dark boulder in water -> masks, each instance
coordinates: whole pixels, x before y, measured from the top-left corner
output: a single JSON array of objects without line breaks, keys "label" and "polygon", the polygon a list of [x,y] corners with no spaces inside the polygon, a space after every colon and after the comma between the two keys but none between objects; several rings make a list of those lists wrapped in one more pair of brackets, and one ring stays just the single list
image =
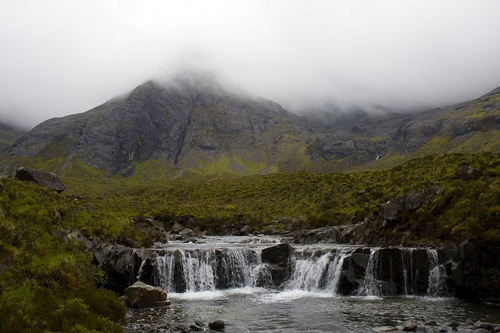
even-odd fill
[{"label": "dark boulder in water", "polygon": [[214,321],[209,323],[209,327],[210,329],[219,331],[224,330],[225,326],[225,322],[221,320],[216,320]]}]

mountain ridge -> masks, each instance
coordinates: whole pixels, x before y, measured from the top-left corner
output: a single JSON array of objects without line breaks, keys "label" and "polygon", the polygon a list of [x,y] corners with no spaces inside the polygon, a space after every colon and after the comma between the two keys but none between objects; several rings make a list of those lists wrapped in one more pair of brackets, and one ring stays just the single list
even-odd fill
[{"label": "mountain ridge", "polygon": [[384,168],[400,164],[409,159],[434,154],[485,151],[500,152],[500,86],[477,99],[412,114],[391,114],[371,115],[362,111],[355,114],[330,113],[320,117],[294,115],[273,101],[231,92],[218,84],[212,75],[191,75],[180,76],[171,82],[147,81],[128,94],[114,98],[86,112],[48,120],[38,125],[14,143],[0,163],[5,171],[12,172],[13,167],[32,163],[62,175],[73,167],[101,170],[105,176],[172,177],[195,175],[239,175],[306,170],[317,172],[332,172]]}]

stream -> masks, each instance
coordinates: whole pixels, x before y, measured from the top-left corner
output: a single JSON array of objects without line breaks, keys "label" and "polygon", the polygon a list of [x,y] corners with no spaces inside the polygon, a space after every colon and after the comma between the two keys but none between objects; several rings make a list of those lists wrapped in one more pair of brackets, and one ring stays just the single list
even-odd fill
[{"label": "stream", "polygon": [[[432,249],[416,249],[408,248],[386,249],[334,244],[294,245],[288,261],[286,273],[275,263],[266,262],[266,249],[280,243],[280,239],[269,237],[207,237],[202,244],[170,243],[150,250],[150,281],[166,290],[172,303],[171,307],[136,310],[128,310],[126,327],[138,332],[175,331],[173,327],[184,325],[188,327],[198,320],[206,324],[214,320],[223,320],[226,324],[225,332],[365,332],[382,331],[388,327],[400,327],[410,320],[416,321],[419,332],[439,332],[444,329],[453,332],[447,325],[452,322],[459,323],[458,332],[472,332],[471,327],[477,321],[500,323],[500,311],[484,305],[466,302],[455,298],[447,283],[448,279],[445,267],[440,265],[437,251]],[[144,281],[144,260],[137,278]]]}]

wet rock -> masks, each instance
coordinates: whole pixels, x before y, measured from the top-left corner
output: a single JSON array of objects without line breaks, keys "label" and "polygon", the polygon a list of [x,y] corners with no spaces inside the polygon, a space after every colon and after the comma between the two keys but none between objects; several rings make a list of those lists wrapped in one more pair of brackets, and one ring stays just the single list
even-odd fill
[{"label": "wet rock", "polygon": [[221,331],[224,330],[225,326],[225,322],[221,320],[216,320],[214,321],[209,323],[209,328],[213,330]]},{"label": "wet rock", "polygon": [[190,325],[189,328],[192,331],[203,331],[203,328],[197,325]]},{"label": "wet rock", "polygon": [[183,237],[183,238],[187,238],[193,236],[194,236],[194,232],[193,230],[189,228],[187,228],[183,229],[183,230],[179,232],[179,235]]},{"label": "wet rock", "polygon": [[101,253],[99,256],[102,261],[101,266],[105,274],[104,278],[105,280],[105,287],[114,291],[120,294],[123,294],[124,290],[135,282],[138,274],[140,262],[141,261],[134,249],[122,246],[115,246],[111,247],[104,247],[108,250],[103,260]]},{"label": "wet rock", "polygon": [[282,243],[263,249],[261,255],[262,261],[270,264],[270,269],[273,282],[276,285],[280,285],[285,281],[288,276],[290,267],[290,258],[292,251],[292,247],[287,243]]},{"label": "wet rock", "polygon": [[437,326],[437,322],[433,320],[431,321],[429,321],[423,324],[426,326]]},{"label": "wet rock", "polygon": [[471,167],[467,165],[463,165],[458,168],[455,173],[454,178],[468,181],[469,180],[475,180],[481,177],[481,170],[474,168]]},{"label": "wet rock", "polygon": [[170,301],[167,299],[167,295],[165,291],[159,287],[154,287],[145,283],[138,281],[131,286],[125,289],[124,295],[127,306],[138,309],[156,307],[170,305]]},{"label": "wet rock", "polygon": [[409,332],[416,332],[418,327],[417,322],[414,320],[409,320],[403,325],[402,330],[402,331]]},{"label": "wet rock", "polygon": [[452,328],[452,329],[456,330],[459,325],[460,327],[460,323],[457,322],[457,321],[454,321],[450,322],[447,326]]},{"label": "wet rock", "polygon": [[491,331],[487,329],[483,328],[479,328],[475,329],[471,332],[476,333],[491,333]]},{"label": "wet rock", "polygon": [[58,177],[51,173],[45,172],[40,170],[32,169],[26,169],[22,167],[16,170],[15,178],[19,180],[24,181],[33,182],[46,187],[51,191],[56,191],[59,193],[63,192],[67,188]]},{"label": "wet rock", "polygon": [[480,329],[480,328],[488,330],[488,331],[492,331],[493,329],[493,325],[490,323],[483,322],[479,321],[476,321],[478,322],[474,323],[473,327],[474,331],[476,329]]},{"label": "wet rock", "polygon": [[198,320],[195,321],[195,325],[196,325],[200,327],[205,327],[205,325],[202,321]]},{"label": "wet rock", "polygon": [[290,257],[292,251],[292,247],[287,243],[282,243],[263,249],[261,256],[263,261],[271,264],[282,265],[286,265]]},{"label": "wet rock", "polygon": [[378,327],[373,327],[372,330],[374,332],[380,333],[387,332],[397,331],[398,329],[396,327],[392,326],[382,326]]}]

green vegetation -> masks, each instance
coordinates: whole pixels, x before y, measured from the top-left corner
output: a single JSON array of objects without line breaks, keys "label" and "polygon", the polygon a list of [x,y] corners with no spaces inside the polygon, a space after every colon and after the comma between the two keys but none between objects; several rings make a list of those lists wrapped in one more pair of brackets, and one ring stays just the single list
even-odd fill
[{"label": "green vegetation", "polygon": [[[355,223],[367,218],[372,221],[373,228],[382,228],[380,204],[413,190],[432,188],[441,189],[432,203],[416,211],[403,214],[401,221],[387,230],[396,238],[409,231],[413,242],[437,244],[448,241],[461,241],[470,237],[499,238],[499,224],[497,212],[500,202],[500,154],[483,153],[479,154],[453,154],[441,156],[436,155],[413,160],[389,170],[334,174],[318,174],[307,172],[285,173],[239,177],[218,177],[211,179],[200,178],[127,182],[107,179],[100,182],[66,179],[66,183],[73,184],[67,192],[80,194],[87,189],[88,200],[98,209],[125,217],[136,216],[153,216],[169,225],[175,216],[192,215],[192,226],[214,233],[225,233],[249,224],[254,232],[280,231]],[[481,170],[482,175],[479,179],[467,181],[454,178],[455,171],[461,165],[469,165]]]},{"label": "green vegetation", "polygon": [[[426,245],[438,245],[472,239],[489,241],[500,240],[500,155],[490,153],[438,155],[423,157],[388,170],[335,174],[319,174],[307,172],[281,173],[240,177],[193,178],[166,180],[161,173],[171,167],[154,160],[148,165],[134,165],[147,171],[152,177],[140,178],[104,177],[102,173],[86,170],[76,158],[69,164],[62,178],[69,187],[62,196],[52,193],[39,186],[10,179],[0,179],[0,331],[19,332],[71,332],[120,331],[119,324],[124,318],[124,309],[114,293],[102,289],[103,273],[92,261],[92,255],[71,235],[76,232],[112,243],[121,243],[131,238],[137,246],[150,246],[151,238],[135,230],[130,218],[152,216],[169,227],[177,216],[188,216],[189,226],[215,234],[233,233],[247,224],[254,233],[269,233],[356,223],[367,220],[365,243],[378,244],[382,239],[391,244]],[[381,204],[414,190],[431,188],[440,190],[428,203],[412,211],[403,210],[396,220],[389,223],[382,218]],[[480,170],[480,176],[472,180],[454,179],[455,172],[460,165],[469,165]]]},{"label": "green vegetation", "polygon": [[70,235],[72,231],[79,230],[88,235],[98,235],[110,241],[133,235],[132,227],[128,221],[108,213],[95,212],[76,201],[62,197],[39,186],[10,179],[0,179],[0,332],[121,332],[118,322],[124,320],[124,309],[114,293],[98,287],[102,282],[103,274],[99,267],[92,265],[92,253],[85,251],[84,246]]}]

